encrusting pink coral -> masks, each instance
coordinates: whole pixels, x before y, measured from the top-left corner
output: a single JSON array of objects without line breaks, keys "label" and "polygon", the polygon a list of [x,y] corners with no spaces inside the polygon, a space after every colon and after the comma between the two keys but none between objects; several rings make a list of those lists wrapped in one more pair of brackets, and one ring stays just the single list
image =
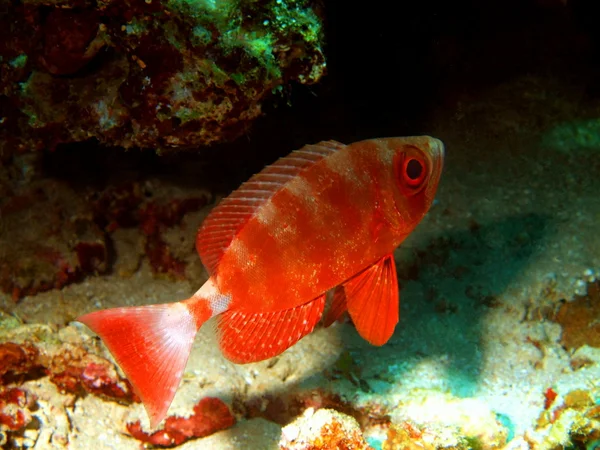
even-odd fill
[{"label": "encrusting pink coral", "polygon": [[34,402],[34,397],[24,390],[17,388],[13,388],[7,389],[0,386],[0,424],[6,427],[10,430],[15,431],[20,429],[27,425],[32,419],[29,407]]},{"label": "encrusting pink coral", "polygon": [[188,418],[173,416],[168,417],[165,421],[163,428],[151,433],[144,432],[139,421],[127,424],[127,429],[132,436],[143,442],[164,447],[170,447],[182,444],[190,439],[207,436],[216,432],[234,425],[235,419],[226,404],[218,398],[206,397],[199,401],[194,408],[194,413]]}]

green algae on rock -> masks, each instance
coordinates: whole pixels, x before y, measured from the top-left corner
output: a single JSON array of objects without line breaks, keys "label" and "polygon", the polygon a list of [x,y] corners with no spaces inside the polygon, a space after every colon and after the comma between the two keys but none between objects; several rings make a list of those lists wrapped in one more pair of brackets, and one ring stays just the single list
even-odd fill
[{"label": "green algae on rock", "polygon": [[4,140],[6,145],[25,150],[94,138],[104,143],[126,147],[150,147],[162,150],[203,145],[233,139],[241,135],[261,113],[262,103],[285,85],[293,81],[305,84],[318,82],[325,70],[325,59],[321,48],[322,38],[321,20],[311,0],[271,0],[258,2],[249,0],[209,1],[205,0],[127,1],[106,0],[98,2],[52,1],[39,2],[29,0],[20,5],[12,4],[8,14],[0,16],[0,91],[7,97],[0,100],[0,115],[9,117],[2,130],[13,138]]}]

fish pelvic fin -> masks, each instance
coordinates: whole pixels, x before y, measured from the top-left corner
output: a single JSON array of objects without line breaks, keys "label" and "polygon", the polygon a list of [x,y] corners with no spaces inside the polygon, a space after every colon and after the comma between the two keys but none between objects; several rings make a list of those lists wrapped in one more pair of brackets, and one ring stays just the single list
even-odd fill
[{"label": "fish pelvic fin", "polygon": [[340,297],[336,300],[339,302],[338,309],[342,311],[346,306],[359,334],[370,343],[377,346],[383,345],[390,339],[399,320],[399,293],[396,270],[393,254],[389,254],[384,257],[343,284],[343,291],[336,292]]},{"label": "fish pelvic fin", "polygon": [[185,301],[165,304],[107,309],[86,314],[76,319],[99,335],[132,384],[134,392],[141,398],[150,420],[151,427],[155,428],[165,417],[180,383],[197,332],[201,325],[212,316],[210,305],[196,296]]}]

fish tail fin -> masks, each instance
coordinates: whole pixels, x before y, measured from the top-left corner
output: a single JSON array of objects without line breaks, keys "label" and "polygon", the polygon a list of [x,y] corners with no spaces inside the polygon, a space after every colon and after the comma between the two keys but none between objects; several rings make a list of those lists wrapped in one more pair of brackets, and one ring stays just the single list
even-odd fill
[{"label": "fish tail fin", "polygon": [[85,314],[77,319],[99,335],[132,384],[134,390],[141,399],[149,417],[152,428],[156,427],[165,417],[182,377],[198,328],[212,316],[208,303],[196,297],[192,297],[188,300],[176,303],[131,307],[114,308]]}]

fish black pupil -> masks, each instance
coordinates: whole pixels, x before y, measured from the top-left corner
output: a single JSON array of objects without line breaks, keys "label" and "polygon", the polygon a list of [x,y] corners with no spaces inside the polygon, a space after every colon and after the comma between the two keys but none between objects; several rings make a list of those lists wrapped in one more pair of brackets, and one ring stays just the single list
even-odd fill
[{"label": "fish black pupil", "polygon": [[417,180],[422,174],[423,170],[423,166],[419,161],[415,159],[412,159],[407,163],[406,168],[406,173],[410,180]]}]

